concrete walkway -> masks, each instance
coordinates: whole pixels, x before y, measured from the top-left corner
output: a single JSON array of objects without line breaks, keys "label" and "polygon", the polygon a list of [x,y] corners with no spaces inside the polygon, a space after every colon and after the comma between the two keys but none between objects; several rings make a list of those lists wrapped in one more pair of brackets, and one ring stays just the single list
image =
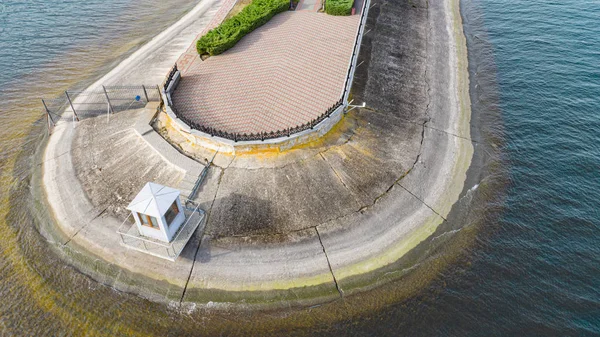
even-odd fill
[{"label": "concrete walkway", "polygon": [[[472,152],[469,130],[470,116],[465,44],[456,2],[449,0],[429,4],[393,0],[373,13],[362,57],[366,63],[356,77],[356,99],[365,101],[370,108],[351,115],[322,142],[284,153],[259,156],[218,156],[197,198],[209,216],[206,236],[194,239],[174,264],[120,247],[115,231],[126,213],[122,209],[136,189],[150,179],[173,186],[184,180],[185,174],[178,161],[159,154],[135,131],[137,118],[150,111],[140,110],[117,114],[102,134],[85,131],[98,129],[92,120],[81,122],[76,130],[69,122],[58,126],[48,146],[44,168],[44,184],[57,220],[68,238],[62,245],[71,263],[100,281],[120,289],[165,302],[234,303],[247,306],[251,303],[309,304],[339,298],[384,275],[409,250],[430,236],[445,218],[461,192]],[[154,62],[133,60],[135,65],[153,70]],[[163,56],[158,49],[156,58]]]},{"label": "concrete walkway", "polygon": [[[44,157],[43,178],[44,186],[52,212],[60,227],[61,234],[51,235],[50,242],[63,237],[57,244],[70,262],[102,282],[122,290],[140,293],[159,301],[167,299],[179,300],[193,263],[193,257],[183,252],[180,264],[157,263],[153,260],[144,259],[143,254],[128,250],[120,245],[115,231],[125,218],[108,216],[106,212],[110,205],[103,205],[98,199],[94,205],[94,196],[86,193],[83,185],[77,178],[76,172],[77,168],[73,166],[72,153],[91,145],[73,143],[77,125],[71,121],[72,111],[67,110],[50,137]],[[87,89],[96,90],[104,85],[150,83],[161,83],[171,67],[192,43],[199,32],[209,25],[222,8],[223,0],[204,0],[175,24],[164,31],[121,63],[110,72]],[[148,146],[145,165],[157,168],[157,172],[145,171],[149,176],[159,177],[162,172],[174,184],[186,174],[182,171],[161,171],[161,165],[151,165],[164,159]],[[162,287],[162,292],[147,291],[157,281],[135,281],[126,270],[142,271],[153,280],[164,279],[164,273],[172,275],[173,280]],[[135,133],[132,124],[125,133],[114,134],[112,141],[130,140],[134,145],[133,149],[143,151],[147,143]],[[109,194],[98,194],[104,197],[108,196],[112,202],[122,200],[120,188],[136,188],[128,185],[126,181],[120,181]],[[111,163],[128,163],[128,157],[112,156]],[[103,273],[97,273],[97,260],[107,263]],[[114,214],[122,214],[124,205],[114,207]],[[108,273],[112,265],[120,266],[112,274]],[[122,172],[122,167],[112,165],[116,172]],[[101,171],[94,162],[92,170]],[[119,128],[118,122],[107,125]],[[180,291],[171,292],[172,288]]]},{"label": "concrete walkway", "polygon": [[164,160],[179,168],[188,174],[198,177],[205,166],[180,153],[170,144],[154,130],[150,124],[151,121],[158,111],[159,102],[153,102],[148,104],[133,127],[139,136],[146,141],[151,148],[155,150],[158,155],[162,156]]}]

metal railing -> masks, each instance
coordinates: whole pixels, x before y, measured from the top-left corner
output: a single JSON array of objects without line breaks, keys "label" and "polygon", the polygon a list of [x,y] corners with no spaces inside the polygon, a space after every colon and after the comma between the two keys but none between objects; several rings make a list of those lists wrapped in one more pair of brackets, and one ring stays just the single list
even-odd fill
[{"label": "metal railing", "polygon": [[95,117],[102,114],[119,112],[125,110],[142,108],[149,102],[157,102],[161,101],[161,95],[159,86],[155,85],[121,85],[117,86],[103,86],[100,89],[79,91],[75,90],[68,90],[56,98],[48,99],[46,98],[42,99],[43,108],[43,112],[46,116],[49,128],[53,127],[62,117],[63,113],[66,109],[70,109],[73,113],[72,118],[76,120],[89,117]]},{"label": "metal railing", "polygon": [[[186,219],[183,225],[179,228],[172,241],[168,243],[146,237],[140,234],[132,214],[129,215],[117,230],[117,233],[120,235],[121,243],[129,248],[142,252],[173,261],[179,256],[194,233],[203,221],[205,217],[205,212],[196,204],[189,200],[186,200],[184,208]],[[190,208],[188,205],[194,205]]]},{"label": "metal railing", "polygon": [[177,72],[178,72],[176,64],[169,73],[167,80],[163,86],[166,99],[162,100],[175,115],[179,119],[192,129],[205,133],[213,137],[219,137],[235,141],[263,141],[283,137],[287,137],[306,130],[312,129],[324,120],[329,117],[339,108],[343,106],[343,97],[318,117],[300,125],[281,130],[267,132],[251,133],[241,133],[229,132],[206,126],[192,121],[182,114],[180,114],[172,103],[171,95],[177,85],[171,85],[171,81],[175,78],[178,78]]},{"label": "metal railing", "polygon": [[283,137],[289,137],[294,134],[307,130],[312,129],[325,119],[331,116],[331,115],[335,110],[343,105],[341,100],[337,102],[324,113],[318,117],[306,123],[285,129],[276,131],[255,133],[236,133],[219,130],[215,128],[207,127],[192,121],[173,110],[177,117],[185,123],[191,128],[205,133],[211,136],[215,136],[235,141],[261,141]]},{"label": "metal railing", "polygon": [[164,91],[168,91],[168,88],[172,81],[175,75],[179,70],[178,69],[177,64],[175,64],[171,69],[169,72],[165,81],[163,84],[163,89]]},{"label": "metal railing", "polygon": [[349,94],[350,86],[352,82],[353,76],[356,69],[356,63],[360,49],[361,44],[367,17],[370,0],[362,0],[363,2],[361,12],[361,18],[360,18],[354,45],[350,64],[348,70],[343,92],[342,93],[342,98],[347,99]]}]

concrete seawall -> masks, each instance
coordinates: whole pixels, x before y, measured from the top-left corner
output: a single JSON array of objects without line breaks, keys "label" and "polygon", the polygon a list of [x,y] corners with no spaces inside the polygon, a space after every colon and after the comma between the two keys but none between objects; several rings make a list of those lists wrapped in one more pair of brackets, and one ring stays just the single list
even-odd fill
[{"label": "concrete seawall", "polygon": [[[60,239],[56,249],[81,271],[104,283],[157,301],[214,305],[269,306],[305,305],[332,300],[372,286],[407,252],[433,233],[444,220],[461,192],[473,152],[470,136],[470,110],[466,47],[457,0],[406,3],[399,0],[374,6],[370,13],[359,61],[364,63],[355,76],[354,102],[366,102],[367,108],[352,112],[318,144],[268,157],[229,157],[221,154],[216,160],[217,168],[209,174],[200,202],[209,213],[207,235],[192,240],[177,263],[162,263],[123,248],[111,236],[119,224],[120,206],[93,196],[106,174],[88,168],[94,160],[72,148],[73,140],[85,141],[84,135],[94,133],[94,121],[84,121],[76,130],[68,122],[57,128],[46,150],[43,178],[44,186],[60,231],[46,234]],[[189,31],[181,36],[180,47],[146,46],[104,78],[107,82],[124,83],[132,80],[148,83],[166,72],[171,58],[178,58],[174,50],[192,42],[200,17],[179,24],[170,32]],[[139,175],[139,180],[155,179],[174,186],[184,179],[185,172],[166,164],[129,130],[146,111],[138,111],[115,116],[111,129],[97,135],[146,153],[150,168]],[[129,168],[124,157],[113,154],[113,158],[104,159],[102,171],[110,171],[115,179]],[[113,198],[126,200],[138,188],[133,178]],[[89,182],[94,173],[101,177],[95,185]],[[269,225],[259,229],[251,224]]]}]

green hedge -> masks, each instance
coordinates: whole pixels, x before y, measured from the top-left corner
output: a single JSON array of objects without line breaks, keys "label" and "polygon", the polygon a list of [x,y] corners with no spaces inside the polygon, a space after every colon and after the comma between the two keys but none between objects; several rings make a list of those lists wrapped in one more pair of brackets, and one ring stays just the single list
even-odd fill
[{"label": "green hedge", "polygon": [[248,5],[241,12],[223,22],[217,27],[211,30],[197,41],[197,50],[200,55],[218,55],[233,47],[242,37],[269,21],[275,15],[289,9],[289,0],[254,0]]},{"label": "green hedge", "polygon": [[342,16],[346,16],[351,15],[353,5],[354,1],[352,0],[326,0],[325,7],[325,12],[330,15]]}]

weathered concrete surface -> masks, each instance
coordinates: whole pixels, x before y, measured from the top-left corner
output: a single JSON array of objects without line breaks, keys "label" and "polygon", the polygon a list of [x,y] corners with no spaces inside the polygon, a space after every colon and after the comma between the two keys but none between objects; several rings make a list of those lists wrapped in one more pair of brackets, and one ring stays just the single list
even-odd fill
[{"label": "weathered concrete surface", "polygon": [[136,120],[144,114],[144,108],[130,113],[113,115],[109,123],[104,117],[86,119],[78,123],[73,141],[77,146],[72,147],[73,166],[77,178],[80,182],[86,196],[90,199],[91,203],[102,207],[106,214],[125,219],[129,212],[125,208],[147,182],[152,181],[168,186],[177,186],[186,172],[172,165],[165,165],[164,159],[149,146],[133,129]]},{"label": "weathered concrete surface", "polygon": [[[104,117],[84,120],[77,124],[77,128],[69,128],[64,131],[71,133],[75,144],[69,152],[69,143],[59,143],[51,150],[61,153],[47,159],[44,165],[53,168],[52,175],[45,174],[44,179],[53,179],[46,182],[47,191],[53,191],[50,202],[67,238],[60,244],[70,259],[83,259],[93,264],[79,268],[85,270],[90,267],[92,273],[104,268],[98,266],[98,258],[110,265],[116,265],[132,274],[141,274],[159,281],[154,283],[141,281],[133,277],[129,280],[125,280],[127,273],[119,273],[114,277],[100,278],[103,283],[113,285],[124,291],[143,292],[146,296],[161,301],[180,300],[192,266],[196,248],[199,243],[198,238],[192,240],[177,263],[148,259],[146,255],[121,246],[116,231],[128,214],[124,208],[147,181],[156,181],[171,186],[183,177],[184,172],[166,163],[131,127],[144,111],[138,110],[130,113],[113,115],[109,125]],[[78,255],[80,251],[92,253],[95,258]],[[123,151],[114,152],[116,146]]]},{"label": "weathered concrete surface", "polygon": [[[235,202],[217,203],[212,207],[208,228],[213,237],[201,245],[201,250],[211,253],[205,246],[238,247],[241,240],[248,245],[227,255],[226,259],[218,255],[211,257],[210,261],[192,272],[188,288],[233,289],[254,290],[277,286],[270,283],[257,285],[254,280],[264,269],[263,263],[246,270],[246,254],[253,256],[253,261],[260,261],[265,251],[259,241],[282,238],[269,234],[274,232],[312,234],[307,229],[313,227],[324,250],[338,289],[347,293],[354,287],[368,284],[369,280],[357,282],[356,277],[369,274],[396,261],[405,253],[434,232],[460,194],[472,153],[468,121],[470,115],[467,78],[466,53],[457,2],[439,1],[433,3],[396,0],[372,8],[362,59],[365,63],[357,75],[354,99],[358,103],[364,100],[369,108],[350,115],[334,133],[341,138],[325,140],[318,144],[282,153],[235,157],[233,161],[218,157],[217,162],[224,163],[217,196],[237,193]],[[282,261],[288,261],[286,256],[278,261],[268,260],[271,273],[286,274],[280,270]],[[215,273],[208,283],[206,274],[211,272],[207,265],[227,266],[228,272]],[[193,301],[198,299],[187,295],[184,300]],[[286,191],[284,196],[278,189]]]},{"label": "weathered concrete surface", "polygon": [[[321,141],[288,151],[232,156],[217,153],[214,166],[201,189],[197,200],[208,213],[208,224],[200,245],[195,240],[186,249],[185,256],[174,265],[151,267],[156,258],[121,250],[113,244],[119,241],[114,232],[117,221],[106,212],[85,227],[72,224],[106,209],[119,215],[118,203],[107,192],[110,184],[132,177],[136,184],[153,175],[172,184],[182,173],[156,158],[150,158],[147,175],[136,176],[141,162],[105,159],[113,168],[103,168],[115,175],[114,180],[92,170],[96,157],[73,149],[74,159],[70,157],[70,141],[65,146],[52,136],[49,147],[51,153],[44,177],[49,196],[61,196],[55,214],[65,233],[76,233],[70,245],[80,245],[133,273],[125,281],[109,276],[104,282],[141,294],[161,293],[158,298],[177,299],[176,293],[183,302],[234,302],[239,303],[280,301],[306,304],[333,299],[369,282],[369,276],[395,261],[431,234],[444,219],[461,192],[472,153],[468,122],[470,117],[465,47],[456,0],[440,0],[435,2],[394,0],[375,5],[371,10],[360,59],[366,61],[356,73],[354,98],[357,103],[365,101],[368,108],[353,111]],[[134,116],[136,112],[127,112],[120,127],[106,136],[110,147],[94,150],[104,153],[125,153],[141,159],[149,150],[128,135],[126,119]],[[149,287],[146,280],[166,278],[164,286]],[[67,204],[82,205],[81,210],[68,211]],[[73,173],[73,165],[81,165],[78,180]],[[207,151],[198,156],[210,159],[215,153]],[[121,147],[132,145],[140,151],[134,153]],[[129,193],[123,186],[119,196]],[[366,280],[356,282],[361,274]]]},{"label": "weathered concrete surface", "polygon": [[[44,189],[50,206],[62,233],[45,232],[50,242],[54,242],[67,261],[82,271],[105,283],[124,291],[134,292],[158,301],[177,301],[182,297],[199,241],[196,237],[186,248],[176,263],[148,259],[147,255],[126,249],[120,245],[115,231],[124,219],[110,215],[121,215],[131,192],[141,179],[155,178],[170,181],[184,175],[180,171],[169,166],[130,129],[126,120],[119,121],[120,116],[113,116],[113,124],[101,126],[109,131],[101,139],[107,143],[94,143],[93,138],[80,138],[81,143],[74,141],[78,126],[90,128],[89,123],[101,123],[106,121],[105,117],[76,124],[71,122],[72,111],[66,111],[62,119],[54,129],[44,155],[43,174]],[[89,88],[96,91],[101,85],[161,83],[167,71],[218,11],[222,2],[218,0],[208,0],[200,3],[180,20],[137,51]],[[107,150],[102,156],[94,156],[98,152],[92,150],[92,143],[110,150],[112,145],[128,145],[148,159],[152,165],[137,166],[123,167],[127,163],[135,163],[127,154],[134,155],[130,150],[118,154]],[[74,155],[86,164],[77,167],[78,176],[89,178],[80,181],[77,177],[73,160]],[[139,180],[122,179],[125,175]]]}]

